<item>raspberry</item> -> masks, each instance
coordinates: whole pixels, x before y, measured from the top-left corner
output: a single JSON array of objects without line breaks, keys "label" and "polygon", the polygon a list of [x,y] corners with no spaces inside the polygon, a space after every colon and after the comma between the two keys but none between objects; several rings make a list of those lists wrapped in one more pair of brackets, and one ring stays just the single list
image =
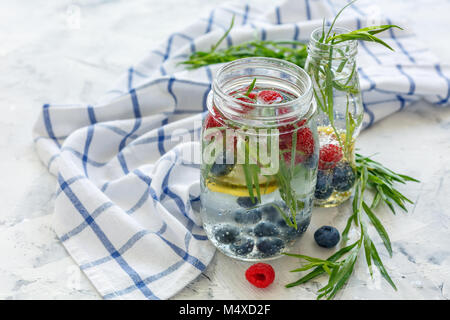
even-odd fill
[{"label": "raspberry", "polygon": [[[210,111],[206,116],[204,120],[204,124],[205,130],[204,129],[203,139],[210,140],[214,137],[218,138],[217,130],[212,130],[212,132],[207,133],[207,129],[223,127],[230,127],[220,122],[224,122],[224,117],[220,114],[214,105],[211,113]],[[230,151],[236,152],[237,148],[237,137],[235,136],[227,140],[225,129],[221,128],[223,129],[219,129],[222,136],[223,141],[227,150]],[[232,143],[229,141],[232,140]]]},{"label": "raspberry", "polygon": [[[248,95],[248,97],[241,97],[237,98],[237,99],[246,103],[256,103],[256,94],[252,92],[251,91]],[[244,113],[246,113],[254,109],[254,106],[245,104],[242,104],[243,109]]]},{"label": "raspberry", "polygon": [[[282,115],[290,113],[292,111],[288,108],[286,107],[282,107],[278,109],[278,115]],[[280,123],[290,123],[295,121],[297,119],[294,117],[290,117],[281,121],[280,119]],[[282,126],[287,128],[291,127],[293,130],[294,128],[293,126],[288,124],[289,125]],[[304,124],[300,125],[301,126]],[[282,130],[281,128],[280,131]]]},{"label": "raspberry", "polygon": [[[280,134],[287,133],[288,133],[295,130],[297,128],[301,128],[306,122],[306,120],[304,118],[296,123],[291,123],[284,125],[280,125],[278,129],[279,129]],[[286,120],[285,120],[282,122],[279,123],[287,122],[291,122],[295,120],[296,119],[290,118]],[[290,133],[291,135],[293,134],[291,133]]]},{"label": "raspberry", "polygon": [[264,263],[257,263],[248,268],[245,274],[246,278],[250,283],[259,288],[265,288],[271,284],[274,280],[275,276],[275,272],[271,265]]},{"label": "raspberry", "polygon": [[244,102],[249,103],[255,103],[256,95],[256,94],[251,92],[248,96],[242,97],[238,97],[237,99]]},{"label": "raspberry", "polygon": [[[298,152],[296,152],[295,155],[295,165],[299,164],[304,162],[307,158],[306,156]],[[288,152],[283,152],[283,156],[285,163],[289,166],[291,163],[292,155],[290,151],[286,151]]]},{"label": "raspberry", "polygon": [[[294,132],[289,133],[280,135],[280,150],[291,150],[292,146],[292,135],[297,133],[296,158],[296,164],[299,157],[305,159],[313,154],[315,145],[314,141],[314,137],[312,132],[309,128],[305,127],[306,128],[301,128]],[[286,157],[291,157],[290,152],[284,154],[286,160]],[[298,123],[302,125],[304,124],[304,119]]]},{"label": "raspberry", "polygon": [[205,128],[208,129],[208,128],[221,127],[224,125],[219,122],[219,121],[223,121],[221,114],[220,114],[215,106],[213,106],[213,113],[209,112],[206,117],[204,121],[205,121]]},{"label": "raspberry", "polygon": [[323,146],[320,150],[319,159],[319,164],[318,169],[323,170],[333,169],[342,158],[343,156],[342,150],[338,145],[332,144],[328,144]]},{"label": "raspberry", "polygon": [[297,144],[296,148],[297,150],[302,152],[307,156],[309,156],[313,154],[314,150],[314,139],[312,131],[308,128],[302,128],[297,131]]},{"label": "raspberry", "polygon": [[283,96],[279,93],[275,91],[269,90],[263,90],[258,93],[257,98],[260,103],[267,104],[279,103],[283,100]]},{"label": "raspberry", "polygon": [[282,107],[278,109],[278,114],[281,115],[286,114],[290,112],[289,108],[285,107]]},{"label": "raspberry", "polygon": [[257,94],[253,92],[250,92],[248,95],[249,98],[254,100],[255,99],[257,98]]},{"label": "raspberry", "polygon": [[210,128],[221,127],[222,125],[210,114],[208,114],[205,119],[205,127],[206,129]]}]

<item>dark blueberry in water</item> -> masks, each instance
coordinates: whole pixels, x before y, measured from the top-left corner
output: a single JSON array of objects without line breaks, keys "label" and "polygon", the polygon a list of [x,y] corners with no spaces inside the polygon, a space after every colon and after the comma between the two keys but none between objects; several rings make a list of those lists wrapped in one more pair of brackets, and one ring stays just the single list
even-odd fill
[{"label": "dark blueberry in water", "polygon": [[304,234],[303,233],[299,227],[296,231],[296,229],[292,227],[289,227],[286,231],[285,236],[287,239],[289,241],[294,239],[302,234]]},{"label": "dark blueberry in water", "polygon": [[249,224],[254,224],[260,221],[262,216],[261,211],[259,208],[249,209],[251,210],[238,209],[238,210],[234,212],[234,221],[238,223]]},{"label": "dark blueberry in water", "polygon": [[[287,228],[291,228],[287,223],[285,219],[286,218],[281,217],[280,218],[277,222],[277,226],[284,229]],[[292,224],[293,222],[292,218],[288,217],[287,217],[291,222]]]},{"label": "dark blueberry in water", "polygon": [[237,197],[237,202],[240,206],[245,208],[249,208],[253,207],[259,203],[259,202],[258,198],[254,197],[239,197],[238,199]]},{"label": "dark blueberry in water", "polygon": [[273,203],[262,207],[261,208],[261,209],[264,219],[265,220],[273,222],[275,222],[280,218],[280,214],[278,210]]},{"label": "dark blueberry in water", "polygon": [[[288,208],[284,202],[280,202],[262,207],[263,215],[264,220],[267,220],[277,224],[281,227],[288,227],[284,219],[283,214],[287,217],[291,217],[291,209]],[[296,211],[299,212],[304,209],[305,205],[304,201],[297,201]]]},{"label": "dark blueberry in water", "polygon": [[234,242],[239,234],[239,230],[235,227],[228,225],[223,225],[225,226],[218,227],[213,233],[216,240],[224,244],[228,244]]},{"label": "dark blueberry in water", "polygon": [[277,227],[273,223],[269,222],[260,222],[259,224],[255,226],[254,231],[255,235],[258,237],[271,236],[275,236],[279,234],[279,231]]},{"label": "dark blueberry in water", "polygon": [[317,168],[318,164],[318,155],[314,153],[306,159],[303,163],[305,167],[310,169]]},{"label": "dark blueberry in water", "polygon": [[303,234],[307,229],[310,223],[310,217],[309,217],[297,225],[297,229],[290,227],[286,225],[288,229],[286,231],[286,238],[289,240],[291,240]]},{"label": "dark blueberry in water", "polygon": [[333,247],[339,242],[340,238],[340,237],[339,233],[337,229],[331,226],[323,226],[317,230],[314,234],[314,238],[318,245],[322,247],[329,248]]},{"label": "dark blueberry in water", "polygon": [[322,170],[318,170],[316,186],[315,193],[314,195],[316,199],[327,199],[333,193],[332,180],[332,175],[327,172]]},{"label": "dark blueberry in water", "polygon": [[245,227],[247,228],[243,228],[242,231],[244,233],[251,236],[254,236],[254,229],[251,227]]},{"label": "dark blueberry in water", "polygon": [[348,162],[341,162],[334,168],[333,173],[332,185],[338,192],[344,192],[350,190],[354,184],[356,179],[354,170]]},{"label": "dark blueberry in water", "polygon": [[277,223],[277,226],[284,229],[285,228],[290,228],[284,219],[280,219]]},{"label": "dark blueberry in water", "polygon": [[301,233],[304,233],[307,229],[310,224],[311,218],[311,216],[308,217],[308,218],[303,221],[299,224],[298,229]]},{"label": "dark blueberry in water", "polygon": [[[235,165],[234,162],[234,156],[230,154],[226,153],[221,153],[216,159],[210,170],[210,172],[214,175],[219,177],[222,176],[228,175],[233,169]],[[229,163],[232,162],[234,163]]]},{"label": "dark blueberry in water", "polygon": [[263,257],[266,257],[274,255],[284,248],[284,243],[282,239],[269,237],[267,238],[260,238],[257,242],[257,248],[261,253]]},{"label": "dark blueberry in water", "polygon": [[254,240],[251,239],[246,237],[238,237],[230,246],[230,250],[236,254],[239,255],[246,255],[250,253],[253,249],[254,245]]}]

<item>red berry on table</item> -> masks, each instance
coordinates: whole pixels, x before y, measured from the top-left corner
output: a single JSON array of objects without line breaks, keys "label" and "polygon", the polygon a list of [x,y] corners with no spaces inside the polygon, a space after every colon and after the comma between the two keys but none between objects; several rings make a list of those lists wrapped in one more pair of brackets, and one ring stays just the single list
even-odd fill
[{"label": "red berry on table", "polygon": [[341,147],[337,145],[333,144],[328,144],[321,147],[319,155],[319,164],[318,169],[323,170],[333,169],[342,158],[343,157],[343,153]]},{"label": "red berry on table", "polygon": [[269,104],[278,103],[282,102],[283,98],[283,96],[279,93],[275,91],[269,90],[263,90],[259,92],[258,91],[257,98],[258,102],[259,102],[263,104]]},{"label": "red berry on table", "polygon": [[271,265],[264,263],[257,263],[248,268],[245,274],[246,278],[250,283],[259,288],[265,288],[271,284],[274,280],[275,276],[275,272]]}]

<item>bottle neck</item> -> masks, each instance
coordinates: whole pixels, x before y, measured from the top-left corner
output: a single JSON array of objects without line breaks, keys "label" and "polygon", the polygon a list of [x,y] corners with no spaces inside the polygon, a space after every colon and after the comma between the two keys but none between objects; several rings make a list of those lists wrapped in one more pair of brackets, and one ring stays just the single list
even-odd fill
[{"label": "bottle neck", "polygon": [[350,32],[347,29],[336,27],[328,33],[329,29],[327,27],[323,30],[322,28],[318,28],[313,31],[307,48],[309,63],[313,62],[315,64],[321,66],[327,65],[328,66],[331,64],[333,71],[338,73],[341,72],[344,67],[354,68],[356,57],[358,44],[356,40],[350,40],[341,42],[335,41],[325,42],[321,42],[322,34],[328,35],[336,35]]}]

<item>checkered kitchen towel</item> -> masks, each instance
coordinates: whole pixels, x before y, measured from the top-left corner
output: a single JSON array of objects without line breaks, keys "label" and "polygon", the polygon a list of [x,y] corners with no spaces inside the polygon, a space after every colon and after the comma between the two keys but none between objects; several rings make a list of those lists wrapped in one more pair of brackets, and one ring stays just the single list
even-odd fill
[{"label": "checkered kitchen towel", "polygon": [[[312,30],[322,25],[322,18],[331,19],[339,8],[333,1],[293,0],[284,2],[265,12],[258,8],[243,4],[221,6],[180,32],[173,34],[139,63],[129,68],[114,90],[110,91],[99,103],[92,105],[67,105],[45,104],[34,130],[37,151],[48,170],[58,178],[54,219],[54,228],[64,246],[105,299],[167,299],[175,294],[205,270],[215,251],[203,232],[197,209],[199,202],[199,166],[191,158],[178,161],[189,147],[198,148],[198,143],[185,141],[182,137],[198,139],[200,128],[196,125],[206,110],[206,98],[217,66],[205,67],[191,72],[176,64],[185,59],[196,50],[207,50],[218,40],[230,23],[232,16],[236,15],[235,27],[221,47],[229,46],[257,37],[261,39],[286,39],[307,41]],[[450,94],[450,69],[439,64],[430,52],[408,31],[392,30],[384,34],[385,40],[395,49],[394,53],[379,45],[361,42],[358,56],[365,111],[365,127],[419,99],[424,98],[437,105],[447,105]],[[370,2],[362,0],[348,8],[338,24],[353,29],[366,26],[372,18],[363,11]],[[377,23],[394,23],[405,26],[403,22],[383,18]]]}]

